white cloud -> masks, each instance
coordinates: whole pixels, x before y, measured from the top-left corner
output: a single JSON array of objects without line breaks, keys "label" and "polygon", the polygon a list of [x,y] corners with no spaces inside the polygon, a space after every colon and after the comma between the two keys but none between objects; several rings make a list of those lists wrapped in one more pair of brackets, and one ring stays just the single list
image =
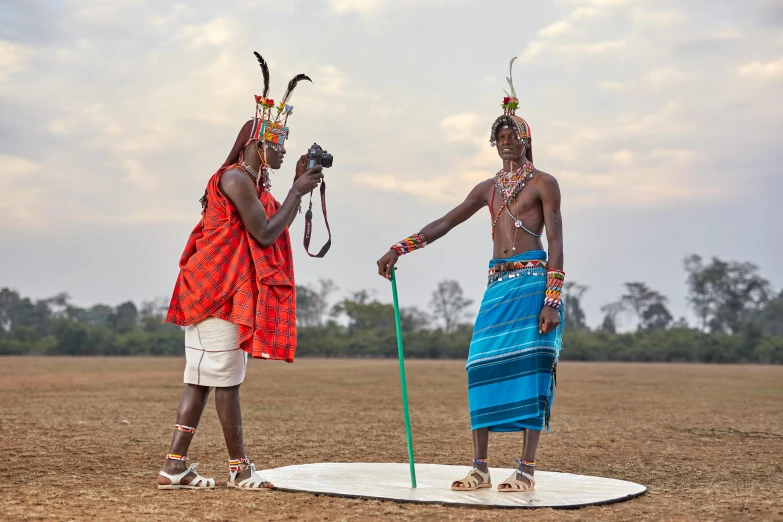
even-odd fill
[{"label": "white cloud", "polygon": [[122,162],[127,172],[125,180],[135,186],[135,187],[144,191],[154,191],[158,186],[157,174],[154,170],[146,168],[141,165],[139,161],[133,159],[129,159]]},{"label": "white cloud", "polygon": [[42,183],[31,183],[43,170],[41,165],[26,158],[4,154],[0,154],[0,193],[4,194],[0,200],[0,229],[12,224],[14,228],[27,228],[44,226],[46,221],[40,209],[45,208],[47,197],[48,187]]},{"label": "white cloud", "polygon": [[628,5],[639,1],[637,0],[576,0],[577,3],[585,4],[599,8],[604,8],[621,6]]},{"label": "white cloud", "polygon": [[782,58],[772,62],[762,62],[756,61],[742,66],[738,69],[738,73],[743,76],[751,76],[773,78],[783,77],[783,58]]},{"label": "white cloud", "polygon": [[57,134],[64,135],[68,133],[71,129],[71,125],[69,121],[63,120],[52,120],[48,126],[48,130],[53,134]]},{"label": "white cloud", "polygon": [[623,90],[625,86],[622,82],[617,82],[605,81],[598,84],[599,88],[612,91]]},{"label": "white cloud", "polygon": [[356,182],[374,189],[405,194],[415,197],[429,204],[436,203],[456,203],[466,196],[459,191],[464,191],[463,187],[455,187],[453,176],[442,176],[419,179],[401,179],[395,175],[386,175],[370,173],[364,173],[355,178]]},{"label": "white cloud", "polygon": [[560,143],[562,144],[555,144],[548,147],[547,151],[550,156],[557,158],[572,159],[573,157],[573,151],[570,145]]},{"label": "white cloud", "polygon": [[12,177],[22,176],[34,173],[41,170],[41,166],[37,163],[25,158],[0,153],[0,178],[8,180]]},{"label": "white cloud", "polygon": [[648,158],[659,160],[665,160],[681,166],[691,165],[698,156],[697,151],[690,149],[654,149],[648,153]]},{"label": "white cloud", "polygon": [[480,121],[480,116],[476,113],[470,112],[452,115],[442,120],[440,124],[441,129],[447,142],[477,142],[477,127]]},{"label": "white cloud", "polygon": [[735,39],[739,39],[744,37],[744,33],[740,30],[735,28],[723,28],[716,31],[712,33],[712,37],[716,39],[727,40]]},{"label": "white cloud", "polygon": [[578,20],[589,19],[594,18],[600,15],[600,10],[594,7],[590,6],[583,6],[574,9],[570,14],[570,18],[574,20]]},{"label": "white cloud", "polygon": [[616,120],[615,130],[621,135],[642,135],[655,136],[679,134],[692,132],[695,128],[694,123],[683,119],[680,101],[671,101],[656,111],[641,116],[633,113],[621,114]]},{"label": "white cloud", "polygon": [[594,42],[581,42],[555,45],[548,40],[533,40],[521,54],[521,60],[527,64],[547,50],[550,50],[556,54],[563,56],[577,56],[598,55],[613,51],[624,49],[627,45],[627,41],[623,40],[617,40]]},{"label": "white cloud", "polygon": [[78,213],[73,216],[74,221],[85,223],[109,223],[140,224],[151,223],[155,224],[166,223],[178,223],[191,225],[199,220],[198,212],[187,211],[183,212],[157,206],[156,207],[143,209],[123,214],[122,213],[116,214],[82,213]]},{"label": "white cloud", "polygon": [[611,155],[612,161],[622,166],[628,167],[634,164],[634,155],[633,151],[629,150],[621,150],[614,153]]},{"label": "white cloud", "polygon": [[373,14],[386,8],[391,5],[391,0],[329,0],[329,7],[333,12],[342,13],[354,12],[363,15]]},{"label": "white cloud", "polygon": [[0,79],[10,73],[18,71],[24,67],[33,53],[31,49],[25,46],[8,41],[0,40]]},{"label": "white cloud", "polygon": [[527,63],[530,62],[544,51],[548,47],[549,43],[544,40],[534,40],[528,44],[527,48],[522,52],[520,57],[522,61]]},{"label": "white cloud", "polygon": [[559,20],[540,30],[538,34],[544,38],[556,38],[564,35],[569,33],[573,31],[573,27],[569,21],[565,20]]},{"label": "white cloud", "polygon": [[638,8],[633,10],[631,17],[635,22],[647,25],[666,26],[671,26],[682,22],[687,18],[680,12],[672,9],[657,11],[651,11]]},{"label": "white cloud", "polygon": [[669,67],[662,67],[651,70],[647,73],[644,78],[647,83],[654,89],[659,90],[663,89],[671,85],[685,81],[687,76],[673,68]]},{"label": "white cloud", "polygon": [[184,26],[178,31],[178,38],[188,42],[188,47],[192,50],[197,50],[205,46],[224,46],[233,40],[233,32],[235,29],[235,24],[226,17],[220,16],[205,24]]},{"label": "white cloud", "polygon": [[187,5],[183,3],[176,3],[167,14],[153,16],[150,20],[150,25],[154,27],[164,27],[169,26],[178,21],[187,10]]},{"label": "white cloud", "polygon": [[323,65],[318,67],[318,79],[317,88],[322,92],[333,95],[338,95],[343,92],[346,80],[344,75],[335,67],[331,66]]},{"label": "white cloud", "polygon": [[146,0],[69,0],[68,3],[76,7],[74,11],[74,19],[79,22],[90,24],[99,25],[116,22],[122,19],[128,8],[138,8],[144,4]]},{"label": "white cloud", "polygon": [[560,45],[556,47],[558,53],[569,55],[597,55],[616,50],[624,49],[627,45],[626,40],[609,40],[611,41],[591,42],[585,42]]}]

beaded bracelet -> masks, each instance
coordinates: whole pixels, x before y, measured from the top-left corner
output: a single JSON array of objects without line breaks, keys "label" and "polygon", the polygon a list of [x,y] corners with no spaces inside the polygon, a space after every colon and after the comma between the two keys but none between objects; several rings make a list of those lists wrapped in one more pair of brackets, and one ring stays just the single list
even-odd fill
[{"label": "beaded bracelet", "polygon": [[547,277],[545,298],[544,305],[559,309],[562,305],[561,299],[565,273],[560,270],[547,270]]},{"label": "beaded bracelet", "polygon": [[390,248],[396,251],[400,256],[418,249],[424,248],[427,243],[425,236],[421,233],[417,233],[391,246]]}]

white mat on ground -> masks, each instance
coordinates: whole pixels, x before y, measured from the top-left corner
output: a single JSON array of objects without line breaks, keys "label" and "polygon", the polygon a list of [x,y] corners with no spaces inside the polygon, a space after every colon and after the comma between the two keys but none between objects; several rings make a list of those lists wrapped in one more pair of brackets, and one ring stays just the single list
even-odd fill
[{"label": "white mat on ground", "polygon": [[623,501],[643,494],[648,488],[638,484],[622,480],[566,473],[539,471],[535,473],[536,487],[532,492],[520,493],[499,493],[496,486],[512,473],[512,469],[490,468],[493,485],[493,489],[483,489],[472,492],[458,492],[450,490],[450,483],[462,477],[469,471],[470,467],[429,464],[416,464],[417,489],[411,488],[409,465],[396,463],[316,463],[290,466],[260,471],[260,475],[274,484],[277,489],[343,496],[384,499],[407,502],[526,508],[539,507],[570,508]]}]

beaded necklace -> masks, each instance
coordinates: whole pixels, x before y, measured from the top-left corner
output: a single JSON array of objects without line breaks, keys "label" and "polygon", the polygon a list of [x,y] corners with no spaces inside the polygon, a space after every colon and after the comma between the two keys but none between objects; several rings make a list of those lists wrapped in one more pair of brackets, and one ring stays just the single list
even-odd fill
[{"label": "beaded necklace", "polygon": [[495,185],[502,196],[506,206],[515,198],[524,187],[527,181],[533,177],[533,166],[531,162],[526,159],[525,164],[513,171],[509,172],[500,169],[495,176]]},{"label": "beaded necklace", "polygon": [[243,160],[240,164],[245,171],[256,181],[256,185],[259,186],[259,175],[263,181],[263,185],[266,191],[269,191],[271,188],[271,182],[265,168],[260,168],[260,173],[256,171],[245,162]]}]

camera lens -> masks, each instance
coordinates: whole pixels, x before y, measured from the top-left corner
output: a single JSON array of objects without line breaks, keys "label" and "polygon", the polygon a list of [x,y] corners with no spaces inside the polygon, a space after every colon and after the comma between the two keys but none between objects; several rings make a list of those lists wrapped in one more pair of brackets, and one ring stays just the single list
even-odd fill
[{"label": "camera lens", "polygon": [[333,160],[333,156],[332,155],[327,153],[323,155],[322,161],[322,165],[324,168],[328,168],[332,167]]}]

